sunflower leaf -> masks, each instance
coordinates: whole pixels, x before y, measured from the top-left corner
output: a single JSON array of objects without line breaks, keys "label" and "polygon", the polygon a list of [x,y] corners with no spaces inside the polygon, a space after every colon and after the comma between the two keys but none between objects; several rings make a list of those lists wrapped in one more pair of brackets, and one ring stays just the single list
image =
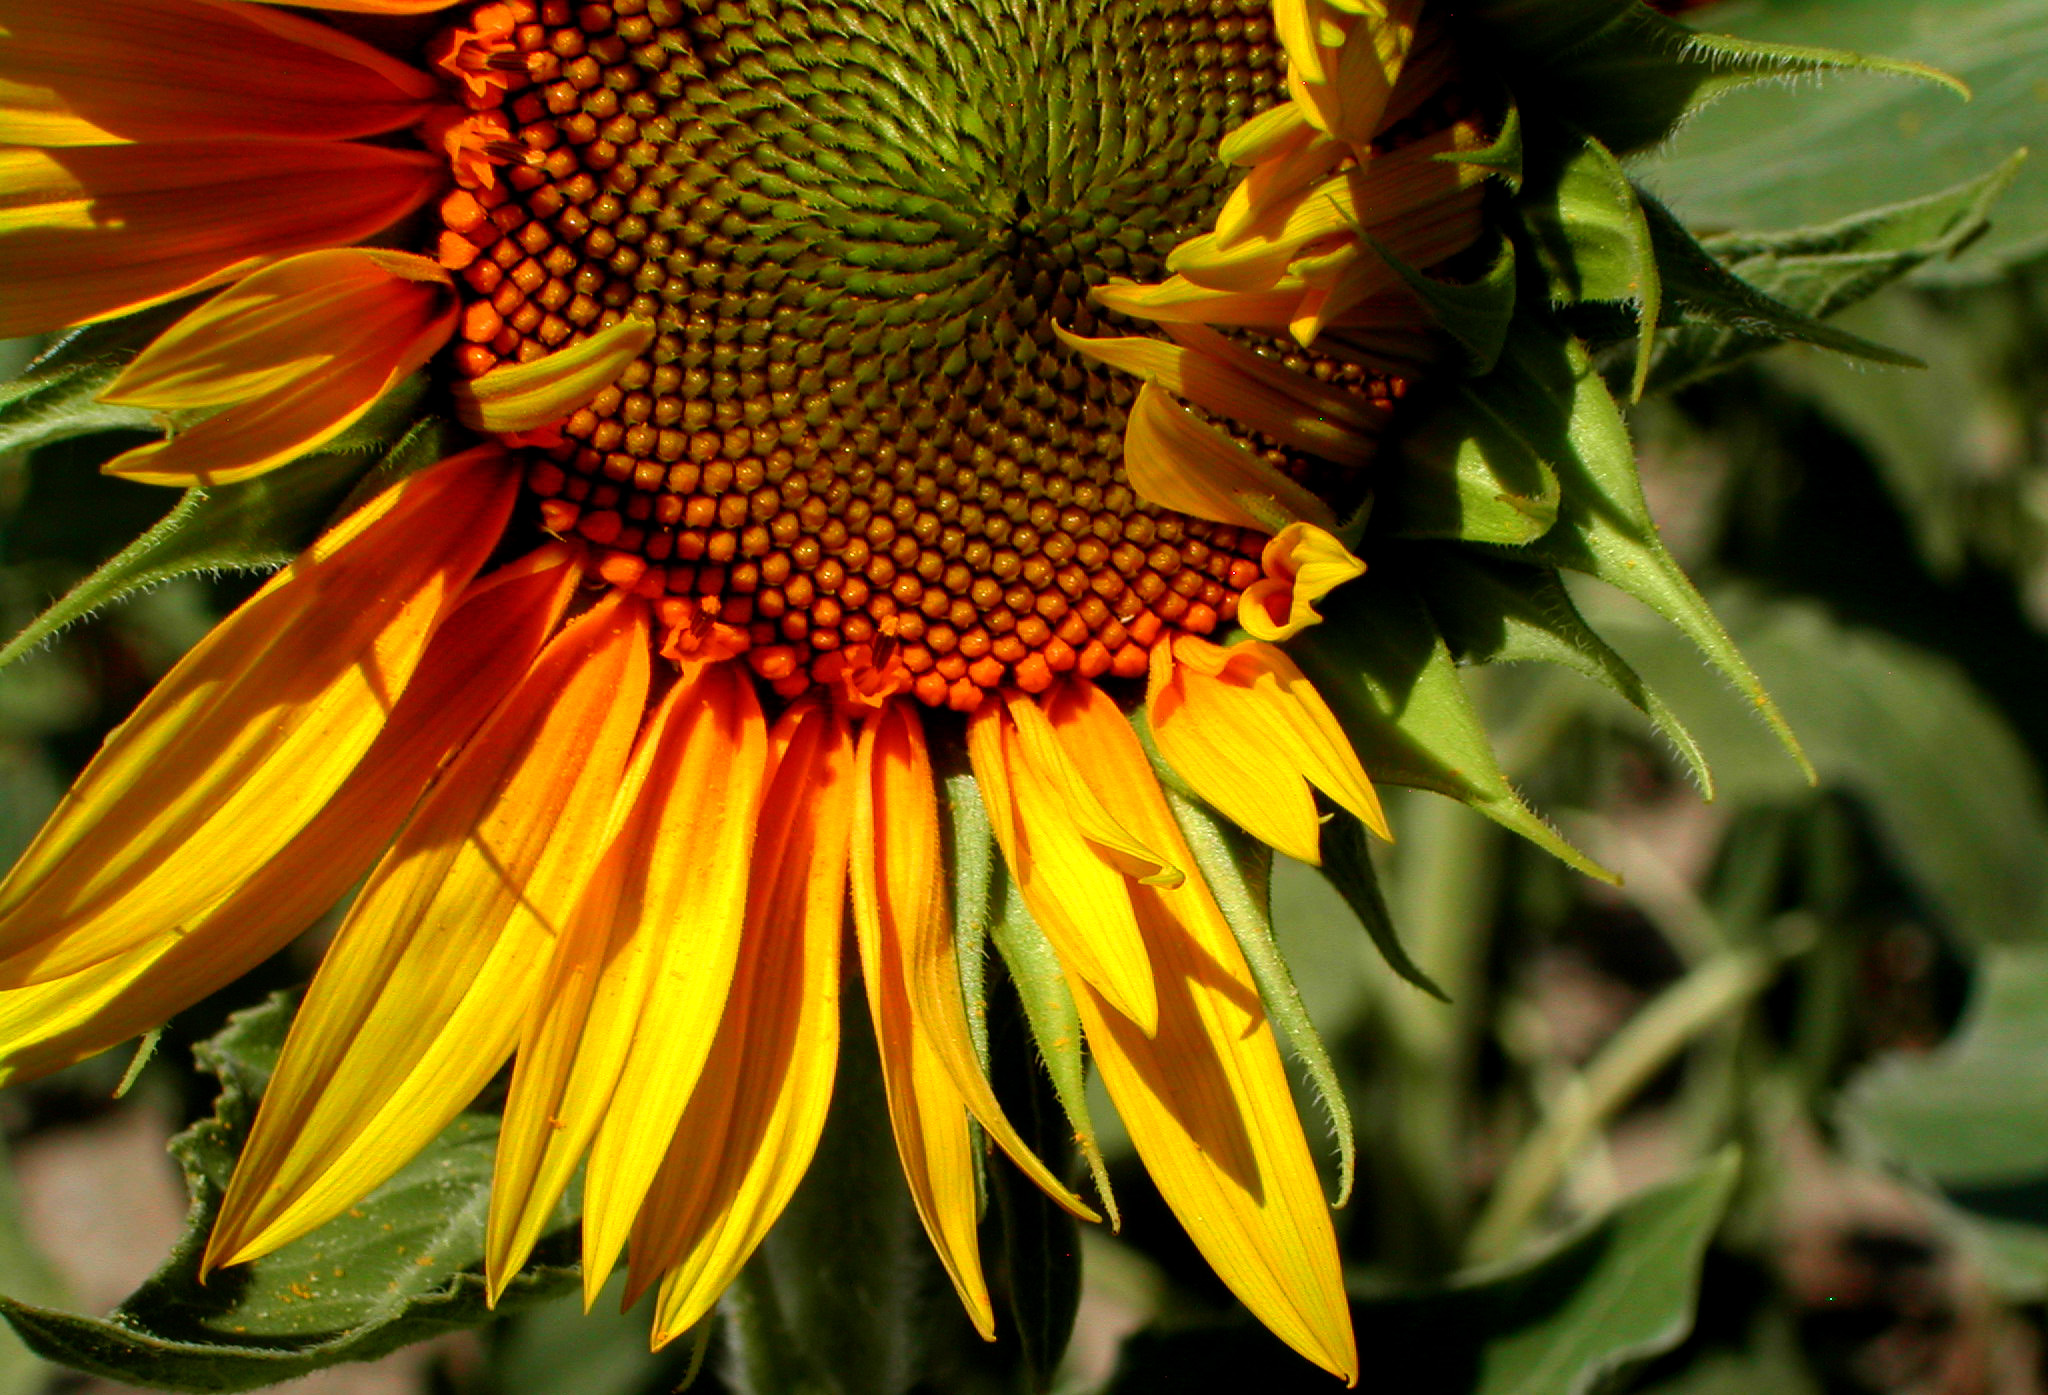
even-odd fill
[{"label": "sunflower leaf", "polygon": [[1320,842],[1323,874],[1356,914],[1388,967],[1400,978],[1442,1002],[1450,1003],[1450,996],[1416,963],[1397,931],[1371,859],[1368,830],[1357,817],[1342,809],[1333,812],[1323,825]]},{"label": "sunflower leaf", "polygon": [[[231,1019],[227,1028],[196,1051],[201,1065],[222,1080],[215,1114],[171,1140],[192,1198],[184,1234],[162,1268],[104,1320],[0,1298],[0,1312],[38,1355],[118,1382],[187,1391],[240,1391],[288,1380],[337,1363],[367,1360],[449,1330],[479,1325],[490,1318],[479,1267],[498,1122],[491,1114],[465,1113],[411,1163],[336,1220],[268,1256],[197,1282],[196,1267],[238,1152],[275,1062],[291,1015],[290,999],[282,994]],[[578,1270],[552,1242],[545,1258],[516,1278],[507,1298],[516,1308],[573,1289]]]},{"label": "sunflower leaf", "polygon": [[1544,662],[1572,669],[1609,688],[1644,714],[1679,749],[1706,798],[1712,799],[1714,784],[1704,752],[1676,715],[1621,656],[1587,624],[1556,572],[1459,548],[1425,545],[1427,560],[1416,567],[1426,603],[1457,660],[1462,663]]},{"label": "sunflower leaf", "polygon": [[1757,43],[1693,30],[1652,10],[1640,0],[1480,0],[1464,9],[1462,22],[1478,30],[1477,51],[1492,53],[1503,76],[1526,109],[1552,111],[1593,135],[1616,154],[1626,155],[1657,145],[1694,111],[1721,94],[1744,85],[1829,71],[1861,71],[1929,81],[1967,96],[1966,86],[1926,65],[1813,46]]},{"label": "sunflower leaf", "polygon": [[1325,620],[1288,642],[1287,648],[1338,717],[1372,778],[1430,790],[1458,799],[1586,874],[1612,881],[1614,877],[1561,837],[1523,802],[1502,771],[1485,727],[1464,688],[1449,649],[1397,559],[1388,558],[1324,602]]},{"label": "sunflower leaf", "polygon": [[1271,850],[1197,802],[1168,791],[1166,798],[1202,875],[1232,931],[1252,973],[1268,1016],[1280,1029],[1328,1114],[1339,1155],[1339,1182],[1333,1205],[1344,1206],[1352,1193],[1356,1171],[1356,1135],[1344,1090],[1328,1051],[1305,1008],[1289,968],[1275,940],[1270,915]]},{"label": "sunflower leaf", "polygon": [[1374,528],[1403,538],[1439,538],[1513,546],[1532,542],[1555,526],[1561,499],[1558,477],[1512,415],[1495,409],[1482,379],[1450,386],[1433,403],[1417,406],[1415,426],[1382,458],[1386,477],[1371,520]]},{"label": "sunflower leaf", "polygon": [[1514,243],[1503,238],[1493,263],[1479,279],[1464,283],[1444,282],[1409,265],[1378,239],[1365,234],[1365,241],[1422,301],[1439,327],[1456,342],[1465,355],[1465,371],[1472,376],[1482,376],[1491,371],[1505,342],[1515,309],[1517,270]]},{"label": "sunflower leaf", "polygon": [[67,439],[109,430],[158,430],[158,414],[143,408],[112,406],[98,402],[98,395],[176,315],[159,310],[106,324],[89,326],[63,335],[15,377],[0,386],[0,454],[13,454]]},{"label": "sunflower leaf", "polygon": [[1583,349],[1563,334],[1526,322],[1510,340],[1501,368],[1487,381],[1501,380],[1495,391],[1515,402],[1518,421],[1536,442],[1564,485],[1558,525],[1523,551],[1530,560],[1594,576],[1641,601],[1684,633],[1755,709],[1810,780],[1812,768],[1781,712],[1662,540],[1647,510],[1628,432],[1617,405]]}]

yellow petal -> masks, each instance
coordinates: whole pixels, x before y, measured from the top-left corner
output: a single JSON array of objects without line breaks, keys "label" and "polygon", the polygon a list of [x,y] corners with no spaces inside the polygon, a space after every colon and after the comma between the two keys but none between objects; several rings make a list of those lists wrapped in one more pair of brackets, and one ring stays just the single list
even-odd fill
[{"label": "yellow petal", "polygon": [[0,1085],[34,1078],[76,1062],[150,1029],[239,977],[285,946],[345,894],[390,839],[437,768],[469,735],[522,676],[558,619],[580,574],[578,553],[557,544],[475,583],[439,630],[385,727],[346,783],[297,836],[237,890],[194,919],[184,934],[166,934],[84,970],[32,987],[0,991]]},{"label": "yellow petal", "polygon": [[13,988],[68,974],[176,929],[249,879],[302,829],[347,777],[377,737],[435,629],[494,545],[512,504],[518,477],[495,446],[458,456],[383,493],[327,534],[196,646],[109,738],[0,889],[0,983]]},{"label": "yellow petal", "polygon": [[1243,721],[1243,717],[1184,664],[1175,664],[1170,646],[1163,643],[1153,647],[1147,713],[1159,755],[1202,798],[1250,834],[1290,857],[1313,864],[1320,863],[1320,822],[1309,783],[1296,770],[1277,767],[1272,750],[1260,743],[1261,732]]},{"label": "yellow petal", "polygon": [[1157,1009],[1151,966],[1131,908],[1127,880],[1086,842],[1072,820],[1063,788],[1031,762],[1017,731],[1014,714],[1002,703],[987,702],[969,719],[969,757],[989,811],[992,828],[1020,892],[1068,972],[1085,978],[1122,1012],[1142,1025],[1154,1020]]},{"label": "yellow petal", "polygon": [[881,888],[873,883],[876,748],[881,727],[895,726],[894,745],[908,740],[900,728],[919,719],[896,700],[863,729],[858,755],[853,866],[856,936],[895,1139],[906,1180],[921,1221],[974,1327],[985,1340],[994,1340],[994,1317],[977,1246],[978,1199],[972,1139],[966,1103],[935,1042],[917,1020],[904,970],[902,943],[884,932],[893,924],[878,904]]},{"label": "yellow petal", "polygon": [[767,771],[767,732],[749,675],[729,662],[704,668],[675,733],[650,777],[653,811],[634,841],[640,845],[618,911],[630,934],[627,954],[645,944],[647,989],[628,1028],[630,1044],[590,1156],[583,1218],[586,1303],[593,1300],[626,1242],[633,1220],[662,1162],[710,1049],[733,976],[747,903],[748,869]]},{"label": "yellow petal", "polygon": [[1199,286],[1183,276],[1173,276],[1158,284],[1142,284],[1116,278],[1093,290],[1092,298],[1109,311],[1165,323],[1191,323],[1285,329],[1301,297],[1301,287],[1281,285],[1278,289],[1255,292],[1228,292]]},{"label": "yellow petal", "polygon": [[1255,638],[1272,642],[1288,639],[1322,619],[1315,605],[1333,590],[1363,574],[1367,567],[1329,532],[1308,523],[1290,524],[1269,541],[1262,553],[1262,577],[1243,592],[1237,622]]},{"label": "yellow petal", "polygon": [[1311,139],[1315,133],[1298,104],[1289,102],[1270,108],[1247,121],[1226,135],[1219,146],[1219,156],[1226,164],[1240,166],[1254,165],[1281,155]]},{"label": "yellow petal", "polygon": [[[1343,142],[1303,126],[1299,138],[1275,150],[1271,156],[1259,162],[1233,190],[1216,218],[1214,230],[1222,246],[1232,245],[1333,170],[1350,154]],[[1278,110],[1296,110],[1299,104],[1290,103]]]},{"label": "yellow petal", "polygon": [[1334,529],[1336,522],[1329,505],[1239,442],[1201,421],[1159,387],[1146,382],[1130,410],[1124,442],[1124,466],[1131,488],[1150,502],[1201,518],[1269,534],[1303,520]]},{"label": "yellow petal", "polygon": [[852,853],[852,900],[865,963],[873,962],[899,982],[887,1000],[907,1002],[912,1018],[903,1028],[933,1050],[948,1071],[963,1101],[989,1136],[1042,1190],[1080,1219],[1100,1218],[1051,1174],[1009,1122],[983,1072],[973,1046],[946,901],[947,885],[938,821],[936,789],[917,710],[899,700],[867,723],[860,743]]},{"label": "yellow petal", "polygon": [[630,1298],[662,1276],[653,1333],[657,1347],[677,1337],[707,1313],[780,1215],[811,1161],[827,1115],[838,1055],[841,935],[854,781],[854,748],[843,719],[825,703],[793,707],[778,724],[774,743],[782,752],[764,802],[750,885],[747,924],[717,1039],[632,1234]]},{"label": "yellow petal", "polygon": [[378,134],[411,125],[425,114],[437,93],[433,79],[332,28],[294,15],[185,0],[0,0],[0,144],[62,146],[248,137],[290,137],[335,140]]},{"label": "yellow petal", "polygon": [[295,1019],[210,1239],[202,1270],[261,1256],[316,1227],[398,1169],[466,1105],[506,1060],[552,949],[603,852],[608,814],[644,709],[648,678],[648,620],[643,603],[615,592],[562,632],[424,798],[354,904]]},{"label": "yellow petal", "polygon": [[346,142],[275,140],[223,140],[51,150],[0,149],[0,337],[19,337],[124,314],[224,282],[276,257],[361,241],[416,209],[445,179],[445,163],[428,154]]},{"label": "yellow petal", "polygon": [[458,383],[453,390],[459,418],[474,429],[497,435],[531,431],[566,418],[612,382],[654,341],[654,325],[643,320],[623,320],[533,362],[497,368],[468,383]]},{"label": "yellow petal", "polygon": [[1123,827],[1106,810],[1081,771],[1069,761],[1053,730],[1031,697],[1014,693],[1007,700],[1020,748],[1041,781],[1056,787],[1064,800],[1071,824],[1105,861],[1124,874],[1152,884],[1179,885],[1186,873]]},{"label": "yellow petal", "polygon": [[426,258],[371,249],[331,249],[294,257],[253,274],[182,320],[141,354],[101,395],[103,401],[171,410],[234,404],[169,440],[132,450],[105,466],[106,472],[141,482],[185,487],[235,482],[297,459],[332,440],[361,418],[382,395],[439,351],[453,332],[456,309],[447,273]]},{"label": "yellow petal", "polygon": [[[1202,880],[1193,877],[1177,890],[1132,885],[1132,900],[1159,978],[1159,1018],[1155,1033],[1142,1032],[1084,981],[1070,977],[1093,1058],[1143,1162],[1167,1202],[1218,1275],[1260,1320],[1303,1355],[1350,1382],[1357,1377],[1357,1360],[1334,1234],[1269,1022],[1234,937]],[[1071,684],[1056,692],[1047,715],[1075,749],[1118,751],[1115,727],[1130,731],[1112,701],[1089,684]],[[1185,845],[1150,771],[1133,768],[1128,778],[1102,784],[1118,817],[1186,857]]]},{"label": "yellow petal", "polygon": [[1293,447],[1337,462],[1361,462],[1371,454],[1385,414],[1359,410],[1354,402],[1332,411],[1323,399],[1339,396],[1313,378],[1255,354],[1200,326],[1175,326],[1190,342],[1174,343],[1146,337],[1084,338],[1055,327],[1063,342],[1090,357],[1147,380],[1205,410]]},{"label": "yellow petal", "polygon": [[312,8],[330,11],[394,15],[425,14],[448,8],[461,0],[248,0],[249,3],[268,4],[302,4]]}]

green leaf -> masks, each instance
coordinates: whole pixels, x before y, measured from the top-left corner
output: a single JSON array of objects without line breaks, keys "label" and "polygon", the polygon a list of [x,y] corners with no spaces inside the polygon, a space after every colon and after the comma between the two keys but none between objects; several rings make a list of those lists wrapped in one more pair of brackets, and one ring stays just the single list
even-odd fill
[{"label": "green leaf", "polygon": [[[1694,31],[1634,0],[1480,0],[1462,8],[1462,20],[1526,110],[1547,110],[1585,131],[1623,156],[1658,144],[1698,107],[1732,88],[1837,69],[1912,77],[1967,93],[1952,77],[1922,64],[1799,43],[1761,42]],[[1848,47],[1891,53],[1898,45],[1843,38]],[[1812,26],[1774,26],[1769,36],[1813,34]],[[1811,100],[1803,88],[1798,99]]]},{"label": "green leaf", "polygon": [[1609,688],[1647,716],[1680,751],[1707,799],[1713,798],[1714,783],[1705,755],[1675,713],[1583,619],[1557,572],[1447,546],[1420,548],[1415,572],[1434,620],[1459,663],[1542,662],[1569,668]]},{"label": "green leaf", "polygon": [[[1823,786],[1846,792],[1871,814],[1874,830],[1946,928],[1967,945],[2048,939],[2048,798],[2025,747],[1999,712],[1949,659],[1880,633],[1840,625],[1818,606],[1733,596],[1725,604],[1731,626],[1808,740]],[[1720,684],[1708,683],[1694,657],[1661,627],[1602,615],[1600,628],[1683,716],[1727,777],[1726,796],[1736,802],[1779,802],[1804,792],[1759,761],[1768,753],[1743,708]]]},{"label": "green leaf", "polygon": [[1359,919],[1385,962],[1401,979],[1447,1004],[1451,997],[1415,962],[1398,934],[1370,855],[1370,834],[1361,820],[1344,810],[1336,810],[1325,821],[1320,838],[1321,870]]},{"label": "green leaf", "polygon": [[1325,619],[1286,645],[1349,734],[1364,766],[1375,779],[1427,789],[1456,798],[1587,874],[1612,881],[1612,876],[1573,847],[1531,811],[1509,784],[1494,754],[1486,729],[1465,691],[1452,655],[1397,561],[1378,561],[1365,576],[1333,593],[1324,604]]},{"label": "green leaf", "polygon": [[1564,492],[1557,526],[1525,549],[1531,560],[1592,575],[1643,602],[1683,632],[1747,700],[1809,777],[1812,771],[1789,725],[1755,674],[1662,541],[1644,501],[1631,441],[1617,405],[1581,347],[1560,333],[1525,323],[1509,344],[1496,377],[1508,376],[1515,384],[1521,422],[1557,473]]},{"label": "green leaf", "polygon": [[[1832,223],[1869,205],[1874,187],[1887,199],[1928,195],[1949,187],[1961,171],[1990,169],[2042,136],[2040,74],[2048,60],[2048,15],[2035,0],[1771,0],[1727,9],[1729,27],[1753,41],[1801,39],[1911,58],[1953,73],[1976,92],[1968,104],[1914,85],[1861,81],[1754,90],[1718,104],[1683,129],[1668,148],[1635,167],[1639,176],[1665,193],[1688,225],[1714,228],[1780,228]],[[1948,262],[1927,268],[1922,279],[1981,282],[2048,248],[2048,166],[2035,160],[2017,176],[1997,226]]]},{"label": "green leaf", "polygon": [[[42,1304],[59,1305],[64,1301],[63,1285],[25,1228],[13,1167],[4,1150],[0,1147],[0,1292]],[[0,1395],[42,1395],[50,1388],[53,1371],[11,1331],[0,1332]]]},{"label": "green leaf", "polygon": [[1649,372],[1650,353],[1662,315],[1663,287],[1650,225],[1636,190],[1612,153],[1596,139],[1573,132],[1558,132],[1534,147],[1529,177],[1517,207],[1546,277],[1552,302],[1560,305],[1593,302],[1619,303],[1635,308],[1640,348],[1633,382],[1638,397]]},{"label": "green leaf", "polygon": [[1875,361],[1920,367],[1919,360],[1818,321],[1868,298],[1925,265],[1954,255],[1985,231],[1993,207],[2021,167],[2017,156],[1989,173],[1929,197],[1869,211],[1831,225],[1766,236],[1725,236],[1698,243],[1661,204],[1645,198],[1669,280],[1691,319],[1660,347],[1651,385],[1658,391],[1674,390],[1734,364],[1782,340],[1798,340]]},{"label": "green leaf", "polygon": [[1416,404],[1413,427],[1379,460],[1385,476],[1369,523],[1375,531],[1403,538],[1439,538],[1517,546],[1539,538],[1555,524],[1561,502],[1558,477],[1523,431],[1510,402],[1496,402],[1498,372],[1484,379],[1450,384],[1430,404]]},{"label": "green leaf", "polygon": [[[1375,1388],[1407,1395],[1587,1395],[1636,1362],[1678,1346],[1692,1329],[1704,1254],[1726,1210],[1739,1170],[1738,1156],[1730,1149],[1680,1180],[1647,1190],[1541,1255],[1468,1277],[1442,1289],[1355,1297],[1351,1306],[1361,1352],[1368,1353]],[[1327,1391],[1330,1382],[1294,1359],[1277,1358],[1270,1340],[1249,1331],[1209,1329],[1186,1333],[1147,1332],[1131,1340],[1107,1395],[1147,1395],[1160,1390],[1253,1389],[1278,1395]]]},{"label": "green leaf", "polygon": [[1491,267],[1476,280],[1464,283],[1444,282],[1407,264],[1379,239],[1364,235],[1369,245],[1421,300],[1437,324],[1458,344],[1464,355],[1464,371],[1470,376],[1482,376],[1492,370],[1507,336],[1515,307],[1517,270],[1513,243],[1503,238]]},{"label": "green leaf", "polygon": [[951,895],[955,947],[970,1033],[985,1074],[989,1068],[986,957],[988,935],[1000,906],[999,861],[992,830],[980,792],[956,743],[942,743],[934,753],[946,817],[941,820],[945,864]]},{"label": "green leaf", "polygon": [[[171,1149],[184,1171],[192,1202],[184,1234],[163,1267],[104,1320],[0,1298],[0,1312],[37,1354],[114,1381],[185,1391],[239,1391],[288,1380],[337,1363],[372,1359],[404,1345],[489,1320],[479,1266],[498,1124],[494,1116],[466,1112],[404,1169],[334,1221],[262,1259],[217,1273],[201,1286],[195,1267],[290,1018],[290,1002],[281,995],[231,1019],[228,1028],[198,1049],[198,1059],[223,1083],[215,1115],[172,1139]],[[499,1312],[567,1291],[578,1281],[574,1264],[561,1262],[551,1254],[516,1279]]]},{"label": "green leaf", "polygon": [[1243,952],[1269,1018],[1277,1025],[1328,1114],[1339,1155],[1339,1182],[1333,1205],[1340,1207],[1349,1201],[1356,1175],[1356,1137],[1348,1103],[1332,1060],[1304,1006],[1289,968],[1274,938],[1270,912],[1272,850],[1194,800],[1168,790],[1167,801],[1201,873]]},{"label": "green leaf", "polygon": [[1857,1076],[1845,1091],[1840,1112],[1860,1140],[1941,1193],[2006,1272],[1997,1276],[2035,1300],[2048,1293],[2048,946],[2000,947],[1982,957],[1972,1001],[1956,1034],[1935,1052],[1885,1056]]}]

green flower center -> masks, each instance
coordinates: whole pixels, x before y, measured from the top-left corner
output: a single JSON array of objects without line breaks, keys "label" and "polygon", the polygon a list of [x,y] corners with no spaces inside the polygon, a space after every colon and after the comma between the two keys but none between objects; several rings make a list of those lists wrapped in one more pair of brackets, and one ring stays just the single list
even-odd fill
[{"label": "green flower center", "polygon": [[858,645],[902,659],[924,701],[964,704],[1004,681],[1040,687],[1061,672],[1137,674],[1163,630],[1209,631],[1232,614],[1264,539],[1144,504],[1122,480],[1122,433],[1136,383],[1063,348],[1054,324],[1088,335],[1107,328],[1087,293],[1109,277],[1160,278],[1169,249],[1205,228],[1232,178],[1214,152],[1223,133],[1284,96],[1282,63],[1264,0],[972,0],[957,4],[862,0],[635,0],[575,5],[500,4],[518,20],[490,67],[509,76],[490,153],[496,178],[448,226],[472,247],[460,368],[469,375],[532,359],[627,316],[657,325],[653,346],[531,456],[528,478],[548,526],[611,549],[613,580],[690,601],[692,615],[744,631],[758,669],[796,691],[823,656]]}]

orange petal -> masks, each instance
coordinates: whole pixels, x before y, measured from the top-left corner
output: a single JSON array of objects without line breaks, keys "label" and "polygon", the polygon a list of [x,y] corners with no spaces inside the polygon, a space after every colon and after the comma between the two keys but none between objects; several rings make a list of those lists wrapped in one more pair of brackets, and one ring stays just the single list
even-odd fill
[{"label": "orange petal", "polygon": [[518,482],[500,450],[488,446],[450,460],[381,494],[326,535],[195,647],[156,687],[95,757],[0,889],[0,984],[16,987],[65,975],[177,929],[249,880],[315,816],[377,738],[437,626],[497,541]]},{"label": "orange petal", "polygon": [[268,4],[294,4],[329,11],[393,15],[426,14],[448,8],[461,0],[248,0],[249,3]]},{"label": "orange petal", "polygon": [[549,956],[604,849],[608,817],[647,698],[649,625],[643,603],[614,592],[563,631],[423,799],[355,902],[296,1016],[216,1223],[201,1270],[257,1257],[316,1227],[402,1166],[473,1098],[508,1056]]},{"label": "orange petal", "polygon": [[145,483],[189,486],[231,483],[295,460],[334,439],[363,416],[380,396],[438,352],[453,332],[456,310],[447,272],[423,257],[371,249],[331,249],[301,255],[256,272],[190,314],[154,342],[100,395],[103,401],[170,411],[234,404],[170,439],[128,452],[105,466],[106,472]]},{"label": "orange petal", "polygon": [[0,0],[0,143],[33,146],[105,145],[128,142],[280,137],[338,140],[377,134],[411,125],[425,114],[439,90],[433,78],[325,25],[290,14],[187,0]]},{"label": "orange petal", "polygon": [[810,1163],[825,1123],[837,1064],[839,1036],[840,948],[854,782],[854,747],[843,718],[822,702],[793,707],[778,724],[773,743],[782,751],[763,806],[750,883],[747,922],[719,1034],[631,1236],[629,1300],[662,1275],[652,1338],[658,1347],[686,1331],[709,1311],[783,1210]]},{"label": "orange petal", "polygon": [[231,982],[279,950],[343,896],[388,842],[443,759],[460,745],[522,676],[557,621],[581,572],[576,551],[556,544],[473,584],[434,638],[383,731],[347,781],[304,829],[240,888],[195,919],[181,934],[163,936],[84,970],[32,987],[0,991],[0,1084],[36,1078],[138,1035]]},{"label": "orange petal", "polygon": [[627,318],[532,362],[499,367],[453,389],[458,417],[475,430],[501,435],[533,431],[569,416],[617,378],[654,340],[653,324]]},{"label": "orange petal", "polygon": [[973,1045],[947,906],[946,874],[938,824],[936,788],[917,710],[899,700],[867,723],[860,744],[852,859],[852,886],[856,928],[864,943],[863,962],[879,963],[881,973],[894,976],[913,1017],[904,1029],[936,1052],[968,1108],[993,1141],[1047,1194],[1081,1219],[1100,1218],[1052,1175],[1010,1124],[984,1074]]},{"label": "orange petal", "polygon": [[[974,1327],[986,1341],[994,1339],[994,1317],[977,1247],[978,1198],[974,1153],[966,1102],[944,1060],[943,1048],[919,1021],[911,996],[896,918],[884,911],[874,863],[877,808],[902,801],[877,798],[876,786],[881,780],[899,781],[912,737],[904,728],[919,719],[898,699],[864,726],[858,753],[853,865],[853,895],[858,946],[897,1148],[916,1209]],[[877,747],[886,739],[890,750],[877,757]]]},{"label": "orange petal", "polygon": [[440,161],[427,154],[336,141],[245,140],[43,150],[0,150],[0,337],[17,337],[123,314],[221,283],[271,258],[363,240],[418,207],[440,186],[446,174]]},{"label": "orange petal", "polygon": [[1305,519],[1334,529],[1336,520],[1327,504],[1244,445],[1197,418],[1162,389],[1149,382],[1142,386],[1129,414],[1124,443],[1124,467],[1131,487],[1150,502],[1201,518],[1268,534]]},{"label": "orange petal", "polygon": [[[1132,898],[1160,986],[1157,1030],[1148,1034],[1112,1007],[1085,981],[1070,977],[1092,1055],[1146,1169],[1211,1266],[1253,1314],[1302,1355],[1351,1382],[1357,1377],[1357,1357],[1335,1240],[1312,1159],[1263,1006],[1237,943],[1203,881],[1193,877],[1177,890],[1132,884]],[[1090,684],[1069,684],[1055,693],[1047,715],[1075,751],[1120,751],[1130,730],[1113,702]],[[1101,785],[1119,818],[1184,857],[1190,856],[1152,775],[1135,769]]]},{"label": "orange petal", "polygon": [[1156,1016],[1156,997],[1149,960],[1132,911],[1126,878],[1086,842],[1070,816],[1064,790],[1030,760],[1017,732],[1014,715],[1004,703],[983,703],[969,722],[969,755],[990,815],[992,828],[1021,893],[1066,970],[1087,980],[1122,1012],[1144,1025]]}]

